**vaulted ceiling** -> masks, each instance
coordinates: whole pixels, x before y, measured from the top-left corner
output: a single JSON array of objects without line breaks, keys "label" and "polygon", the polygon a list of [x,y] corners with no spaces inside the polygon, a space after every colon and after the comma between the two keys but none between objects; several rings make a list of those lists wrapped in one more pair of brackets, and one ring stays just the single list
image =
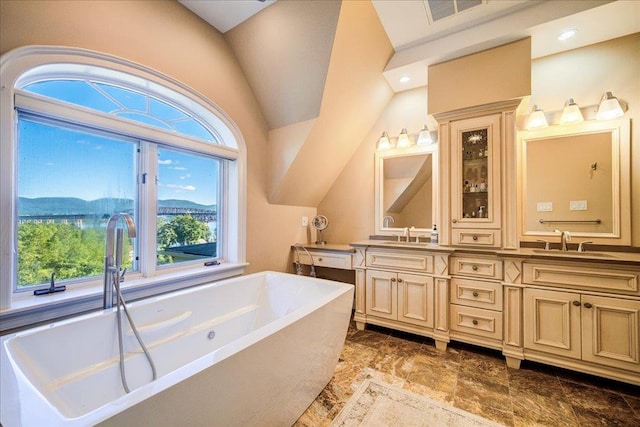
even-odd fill
[{"label": "vaulted ceiling", "polygon": [[[317,206],[394,93],[427,85],[427,66],[484,50],[530,36],[532,59],[640,31],[640,2],[623,0],[387,0],[357,1],[322,0],[211,1],[178,0],[222,32],[236,54],[270,128],[269,139],[270,200],[274,203],[308,206]],[[578,28],[578,35],[571,40],[557,41],[557,34],[569,28]]]}]

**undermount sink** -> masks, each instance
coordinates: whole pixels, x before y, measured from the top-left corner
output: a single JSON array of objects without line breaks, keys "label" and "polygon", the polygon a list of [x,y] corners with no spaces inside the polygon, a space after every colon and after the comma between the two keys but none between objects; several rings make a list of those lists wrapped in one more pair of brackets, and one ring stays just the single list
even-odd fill
[{"label": "undermount sink", "polygon": [[580,257],[586,257],[611,258],[615,258],[613,254],[598,252],[588,252],[566,251],[554,250],[534,249],[533,252],[537,254],[541,254],[555,256]]}]

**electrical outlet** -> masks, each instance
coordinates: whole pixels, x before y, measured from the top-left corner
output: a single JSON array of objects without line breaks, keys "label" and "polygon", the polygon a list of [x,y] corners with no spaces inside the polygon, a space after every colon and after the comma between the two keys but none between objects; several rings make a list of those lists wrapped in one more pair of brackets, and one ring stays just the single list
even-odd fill
[{"label": "electrical outlet", "polygon": [[587,210],[587,201],[585,200],[579,200],[573,201],[574,200],[570,201],[570,210],[572,211]]},{"label": "electrical outlet", "polygon": [[301,226],[303,227],[307,227],[309,224],[309,218],[306,216],[302,216],[301,222]]},{"label": "electrical outlet", "polygon": [[552,202],[538,202],[537,205],[537,211],[540,212],[548,212],[553,210],[552,207]]}]

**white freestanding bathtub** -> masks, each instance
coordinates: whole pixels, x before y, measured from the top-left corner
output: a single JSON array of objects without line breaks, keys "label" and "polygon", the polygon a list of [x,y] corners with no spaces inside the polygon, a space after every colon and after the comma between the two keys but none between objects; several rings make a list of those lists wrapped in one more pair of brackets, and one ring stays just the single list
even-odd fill
[{"label": "white freestanding bathtub", "polygon": [[264,272],[230,279],[133,303],[128,306],[140,333],[155,362],[159,377],[153,382],[150,368],[124,316],[126,370],[130,393],[124,393],[120,378],[115,308],[2,337],[0,421],[4,427],[25,426],[89,426],[101,423],[117,426],[291,426],[331,379],[344,342],[351,312],[353,293],[352,285],[282,273]]}]

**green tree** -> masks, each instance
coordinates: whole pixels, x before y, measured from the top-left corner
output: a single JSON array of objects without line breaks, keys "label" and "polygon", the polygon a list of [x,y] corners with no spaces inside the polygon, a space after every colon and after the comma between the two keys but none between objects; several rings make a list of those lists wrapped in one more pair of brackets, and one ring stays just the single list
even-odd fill
[{"label": "green tree", "polygon": [[165,249],[172,246],[181,245],[187,245],[200,243],[209,241],[211,233],[206,223],[202,223],[187,213],[187,214],[174,217],[171,221],[160,224],[158,228],[158,244],[161,248]]},{"label": "green tree", "polygon": [[103,269],[105,230],[100,228],[94,228],[80,229],[70,224],[50,223],[37,223],[28,222],[18,225],[18,287],[47,282],[52,272],[56,272],[57,279],[67,279],[101,274]]}]

